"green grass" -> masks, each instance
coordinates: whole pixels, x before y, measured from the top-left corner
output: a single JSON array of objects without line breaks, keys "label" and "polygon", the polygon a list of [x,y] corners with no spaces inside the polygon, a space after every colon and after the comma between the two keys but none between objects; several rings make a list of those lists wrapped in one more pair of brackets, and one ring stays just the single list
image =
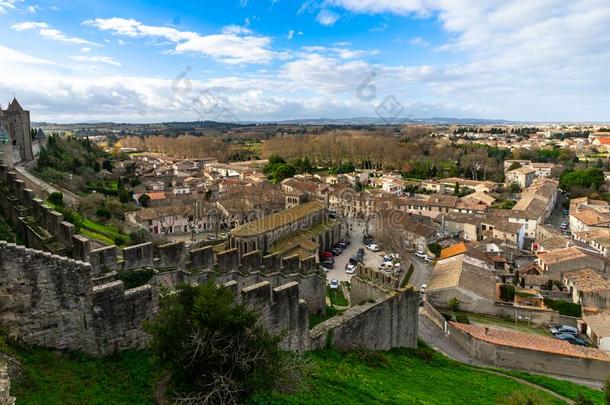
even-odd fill
[{"label": "green grass", "polygon": [[546,328],[534,325],[528,325],[528,322],[522,321],[516,321],[506,318],[498,317],[487,315],[478,314],[460,311],[457,311],[456,314],[466,315],[469,319],[471,323],[487,325],[496,326],[506,329],[511,329],[517,331],[537,334],[542,336],[551,337],[550,333]]},{"label": "green grass", "polygon": [[541,375],[531,374],[525,372],[499,369],[497,371],[505,374],[514,376],[546,388],[572,400],[576,400],[579,394],[592,401],[597,404],[603,404],[605,399],[603,392],[598,390],[590,389],[574,383],[567,381],[560,380]]},{"label": "green grass", "polygon": [[[306,378],[302,387],[292,394],[262,393],[248,401],[255,404],[374,404],[378,403],[391,404],[496,404],[516,393],[536,395],[539,400],[536,404],[558,404],[562,402],[537,389],[526,386],[516,381],[452,361],[422,345],[419,349],[395,349],[388,352],[356,352],[346,353],[335,350],[325,350],[305,354],[312,366],[312,371]],[[150,353],[144,350],[129,350],[115,356],[92,358],[84,355],[16,345],[11,343],[8,350],[22,365],[20,375],[12,381],[11,394],[17,397],[18,404],[70,405],[75,404],[153,404],[155,384],[162,373],[156,371]],[[599,404],[603,404],[603,393],[571,383],[515,371],[495,370],[537,384],[572,399],[581,394]]]},{"label": "green grass", "polygon": [[315,369],[305,382],[305,386],[293,394],[282,394],[274,393],[256,396],[251,402],[258,404],[366,404],[497,404],[517,393],[537,395],[538,400],[535,404],[558,404],[562,402],[538,389],[526,386],[516,381],[454,362],[437,353],[430,353],[430,349],[422,348],[417,350],[397,349],[383,353],[344,353],[333,350],[326,350],[307,354]]},{"label": "green grass", "polygon": [[57,352],[38,348],[18,348],[16,356],[23,366],[20,375],[12,381],[11,394],[16,397],[18,404],[76,405],[87,404],[154,404],[154,385],[157,377],[149,352],[132,350],[123,352],[119,355],[102,358],[93,358],[78,354]]},{"label": "green grass", "polygon": [[349,304],[343,293],[341,288],[334,290],[327,286],[327,294],[329,297],[333,306],[345,307],[349,306]]},{"label": "green grass", "polygon": [[82,230],[81,228],[80,234],[89,238],[94,239],[107,244],[111,245],[115,244],[113,240],[105,236],[95,232],[83,228]]},{"label": "green grass", "polygon": [[326,311],[325,315],[313,314],[309,314],[309,328],[311,329],[317,325],[337,315],[343,314],[344,310],[339,310],[332,306],[326,306]]}]

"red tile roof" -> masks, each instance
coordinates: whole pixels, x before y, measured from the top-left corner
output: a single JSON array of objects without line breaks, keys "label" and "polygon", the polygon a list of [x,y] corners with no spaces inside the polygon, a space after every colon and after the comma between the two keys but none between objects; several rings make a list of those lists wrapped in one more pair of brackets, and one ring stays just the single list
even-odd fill
[{"label": "red tile roof", "polygon": [[531,350],[550,353],[567,356],[606,361],[610,362],[610,355],[598,349],[573,345],[565,341],[553,338],[549,338],[532,334],[501,329],[490,328],[481,326],[450,322],[453,326],[477,339],[491,343],[515,348]]}]

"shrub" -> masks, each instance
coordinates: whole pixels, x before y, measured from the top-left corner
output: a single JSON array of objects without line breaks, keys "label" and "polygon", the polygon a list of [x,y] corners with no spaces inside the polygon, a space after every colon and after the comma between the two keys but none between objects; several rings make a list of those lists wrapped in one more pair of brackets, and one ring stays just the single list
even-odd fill
[{"label": "shrub", "polygon": [[456,312],[459,308],[460,302],[455,296],[448,301],[448,307],[452,312]]},{"label": "shrub", "polygon": [[515,293],[515,286],[513,285],[507,284],[504,284],[500,285],[500,299],[502,299],[502,301],[508,302],[512,302],[514,301]]},{"label": "shrub", "polygon": [[154,273],[153,269],[147,268],[129,271],[122,271],[118,272],[118,276],[119,280],[123,281],[125,289],[130,289],[135,288],[141,286],[145,284],[153,277]]},{"label": "shrub", "polygon": [[561,300],[555,300],[547,298],[544,298],[544,304],[548,307],[558,312],[562,315],[570,316],[575,317],[580,317],[582,314],[582,309],[580,305],[574,303]]},{"label": "shrub", "polygon": [[128,238],[126,236],[122,235],[118,234],[120,235],[114,235],[112,239],[117,246],[121,246],[126,244],[128,242]]},{"label": "shrub", "polygon": [[457,314],[456,317],[456,321],[460,323],[466,324],[470,324],[468,316],[467,316],[463,314]]},{"label": "shrub", "polygon": [[586,397],[581,393],[578,393],[578,394],[574,402],[575,405],[594,405],[594,402],[590,399]]},{"label": "shrub", "polygon": [[389,362],[382,352],[369,350],[360,350],[353,353],[353,356],[357,358],[359,362],[360,361],[364,363],[369,367],[374,368],[385,368],[389,366]]},{"label": "shrub", "polygon": [[110,210],[108,208],[104,207],[99,207],[96,211],[96,216],[102,219],[104,219],[108,220],[112,218],[112,214]]},{"label": "shrub", "polygon": [[249,396],[258,391],[295,389],[302,378],[304,367],[298,354],[279,350],[280,337],[270,335],[260,322],[258,313],[244,302],[238,303],[233,292],[224,286],[218,286],[211,280],[205,284],[194,286],[184,284],[177,287],[174,293],[162,296],[159,315],[145,327],[151,336],[151,348],[156,355],[162,367],[166,367],[171,374],[171,385],[177,402],[190,403],[241,403]]},{"label": "shrub", "polygon": [[64,207],[63,194],[59,192],[52,192],[54,193],[50,193],[48,197],[48,201],[52,204],[57,207]]}]

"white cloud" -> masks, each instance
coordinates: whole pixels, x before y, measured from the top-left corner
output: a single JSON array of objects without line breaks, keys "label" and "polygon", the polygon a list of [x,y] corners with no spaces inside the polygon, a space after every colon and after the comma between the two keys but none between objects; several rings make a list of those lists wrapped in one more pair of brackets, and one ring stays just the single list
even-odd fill
[{"label": "white cloud", "polygon": [[22,23],[14,24],[11,28],[16,31],[37,30],[39,35],[46,38],[61,42],[77,44],[84,45],[96,45],[92,42],[81,38],[67,36],[62,32],[49,26],[46,22],[23,22]]},{"label": "white cloud", "polygon": [[0,45],[0,53],[2,56],[2,60],[3,62],[17,65],[21,64],[30,65],[54,65],[54,62],[31,56]]},{"label": "white cloud", "polygon": [[5,13],[16,8],[16,3],[20,0],[0,0],[0,15]]},{"label": "white cloud", "polygon": [[122,66],[121,63],[110,57],[105,56],[83,55],[76,56],[70,56],[69,58],[75,61],[80,62],[87,62],[95,64],[99,63],[117,66]]},{"label": "white cloud", "polygon": [[28,13],[33,14],[40,10],[40,6],[38,5],[32,5],[28,6],[27,9],[26,9]]},{"label": "white cloud", "polygon": [[425,40],[421,37],[415,37],[411,39],[410,39],[408,43],[413,46],[425,48],[429,46],[430,45],[428,41]]},{"label": "white cloud", "polygon": [[203,35],[188,31],[181,31],[171,27],[153,26],[143,24],[137,20],[120,18],[87,20],[82,24],[92,26],[103,31],[109,31],[117,35],[132,37],[147,37],[167,40],[175,45],[173,52],[178,53],[198,53],[228,64],[261,63],[266,63],[282,55],[271,50],[271,38],[264,36],[256,36],[250,29],[235,25],[226,26],[219,34]]},{"label": "white cloud", "polygon": [[318,14],[316,18],[316,21],[322,25],[327,26],[331,26],[335,24],[340,18],[340,16],[334,12],[331,11],[327,9],[322,9]]},{"label": "white cloud", "polygon": [[86,53],[90,52],[91,50],[92,49],[88,47],[84,47],[80,49],[81,52]]},{"label": "white cloud", "polygon": [[294,37],[295,31],[291,29],[292,30],[289,30],[286,36],[286,38],[290,40]]}]

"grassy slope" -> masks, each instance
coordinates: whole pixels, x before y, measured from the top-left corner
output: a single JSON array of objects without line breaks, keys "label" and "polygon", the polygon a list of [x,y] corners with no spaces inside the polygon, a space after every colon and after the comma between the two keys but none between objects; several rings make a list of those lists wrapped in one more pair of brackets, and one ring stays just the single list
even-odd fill
[{"label": "grassy slope", "polygon": [[[389,352],[384,355],[388,362],[388,366],[378,365],[368,365],[358,354],[345,354],[330,350],[309,354],[315,368],[307,383],[307,387],[294,394],[288,395],[271,394],[255,398],[252,402],[260,404],[271,403],[308,404],[374,403],[403,404],[415,403],[428,404],[494,404],[515,393],[529,393],[536,392],[541,404],[554,404],[562,402],[540,391],[525,386],[515,381],[468,367],[449,360],[436,353],[430,361],[414,355],[414,351],[401,349]],[[601,395],[589,389],[581,388],[590,398],[594,398],[601,404]]]},{"label": "grassy slope", "polygon": [[11,394],[17,397],[19,404],[60,404],[64,405],[89,404],[154,404],[154,383],[156,377],[149,354],[144,351],[127,351],[118,356],[96,359],[74,354],[62,354],[38,348],[18,349],[17,356],[24,366],[21,375],[12,383]]},{"label": "grassy slope", "polygon": [[[270,394],[257,396],[249,402],[257,404],[276,403],[307,404],[378,403],[465,404],[469,403],[493,404],[514,393],[529,393],[536,392],[541,404],[557,404],[561,402],[548,395],[509,379],[455,363],[439,354],[429,355],[427,349],[417,351],[401,349],[381,354],[373,353],[366,356],[356,353],[343,353],[333,350],[326,350],[307,354],[313,365],[312,375],[307,379],[305,387],[298,392],[290,395]],[[67,354],[36,348],[16,348],[16,356],[24,366],[21,376],[13,381],[11,392],[17,397],[19,404],[154,404],[154,386],[159,374],[155,371],[150,355],[145,351],[127,351],[118,356],[96,359],[73,354]],[[580,392],[599,403],[603,403],[603,393],[548,378],[518,373],[520,377],[545,386],[572,399]]]}]

